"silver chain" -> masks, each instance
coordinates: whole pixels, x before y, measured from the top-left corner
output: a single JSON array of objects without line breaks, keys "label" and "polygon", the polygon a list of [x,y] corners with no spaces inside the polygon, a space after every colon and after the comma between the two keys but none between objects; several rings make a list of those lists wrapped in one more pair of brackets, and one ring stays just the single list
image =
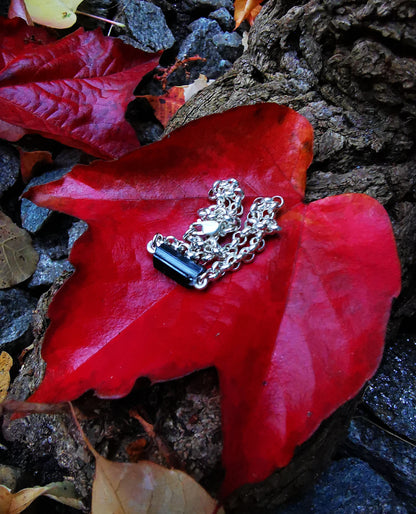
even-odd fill
[{"label": "silver chain", "polygon": [[[281,230],[275,219],[276,213],[284,204],[283,198],[279,196],[256,198],[251,206],[243,227],[241,219],[243,212],[242,202],[244,198],[244,194],[236,179],[217,180],[208,194],[208,198],[216,203],[205,208],[198,210],[198,220],[191,224],[181,240],[173,236],[166,237],[159,233],[154,236],[147,246],[149,252],[154,253],[157,247],[164,243],[170,245],[176,250],[194,261],[203,265],[212,264],[197,278],[194,288],[203,289],[211,282],[220,278],[229,271],[235,271],[239,269],[242,263],[249,263],[253,261],[256,254],[262,251],[265,245],[264,236],[274,234]],[[231,240],[223,245],[218,241],[228,235]]]}]

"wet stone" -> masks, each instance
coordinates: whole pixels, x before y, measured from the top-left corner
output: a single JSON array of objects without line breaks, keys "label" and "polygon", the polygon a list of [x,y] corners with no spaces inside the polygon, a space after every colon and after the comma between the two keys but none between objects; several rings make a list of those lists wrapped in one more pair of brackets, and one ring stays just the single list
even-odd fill
[{"label": "wet stone", "polygon": [[11,187],[13,186],[15,182],[19,175],[20,167],[19,159],[16,153],[12,147],[6,144],[0,143],[0,197]]},{"label": "wet stone", "polygon": [[87,223],[81,220],[74,222],[68,232],[68,253],[70,252],[76,240],[86,231],[88,227]]},{"label": "wet stone", "polygon": [[223,58],[218,47],[214,42],[214,37],[223,35],[220,25],[216,21],[205,18],[201,18],[188,25],[192,31],[182,43],[179,50],[178,59],[182,59],[197,55],[207,60],[193,63],[190,78],[193,82],[201,73],[210,78],[216,78],[231,67],[231,62]]},{"label": "wet stone", "polygon": [[67,259],[53,260],[46,254],[41,254],[40,257],[37,268],[30,281],[27,286],[32,289],[43,286],[44,287],[49,286],[64,273],[74,270],[74,268]]},{"label": "wet stone", "polygon": [[160,8],[153,4],[145,1],[141,1],[123,0],[124,21],[127,26],[134,41],[132,42],[134,46],[148,52],[155,52],[167,49],[173,46],[175,39],[166,22],[165,16]]},{"label": "wet stone", "polygon": [[224,8],[233,13],[234,6],[233,8],[233,0],[199,0],[196,3],[195,0],[185,0],[184,4],[185,8],[190,11],[194,11],[195,9],[212,10],[212,11],[217,10],[221,8]]},{"label": "wet stone", "polygon": [[362,418],[352,420],[349,430],[348,438],[345,444],[345,448],[348,454],[364,459],[371,467],[389,482],[398,498],[405,503],[410,513],[416,511],[415,479],[416,473],[416,450],[415,446],[388,433],[381,428]]},{"label": "wet stone", "polygon": [[226,33],[215,35],[213,38],[214,45],[217,47],[219,52],[223,58],[228,60],[232,62],[236,60],[243,52],[242,37],[238,33],[235,32],[231,33]]},{"label": "wet stone", "polygon": [[223,7],[209,14],[208,18],[213,20],[217,22],[223,30],[228,31],[232,31],[234,28],[235,22],[233,17],[228,10],[224,7]]},{"label": "wet stone", "polygon": [[30,337],[29,329],[32,317],[32,312],[36,305],[36,299],[32,298],[29,294],[19,289],[11,289],[6,291],[0,290],[0,350],[11,351],[15,345],[26,342]]},{"label": "wet stone", "polygon": [[[21,205],[21,212],[22,226],[31,233],[35,233],[39,231],[52,214],[50,209],[39,207],[29,200],[24,198],[23,197]],[[25,192],[33,186],[43,184],[57,180],[71,170],[68,168],[62,168],[45,173],[38,177],[32,179],[24,190]]]},{"label": "wet stone", "polygon": [[389,513],[406,514],[408,510],[397,498],[388,482],[371,468],[367,463],[355,458],[348,458],[333,463],[327,471],[320,477],[311,490],[305,493],[299,501],[290,503],[270,512],[270,514],[294,514],[315,513],[324,514],[335,513],[340,514],[363,513],[370,514]]},{"label": "wet stone", "polygon": [[391,347],[386,349],[382,363],[376,375],[369,383],[364,396],[364,401],[374,414],[393,431],[416,442],[416,403],[414,367],[416,360],[416,338],[403,337]]}]

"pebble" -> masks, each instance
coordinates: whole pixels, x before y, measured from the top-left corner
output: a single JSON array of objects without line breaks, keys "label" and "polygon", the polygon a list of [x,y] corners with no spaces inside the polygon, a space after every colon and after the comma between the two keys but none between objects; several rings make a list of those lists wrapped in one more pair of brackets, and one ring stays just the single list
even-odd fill
[{"label": "pebble", "polygon": [[243,53],[242,37],[238,33],[235,32],[231,33],[226,33],[218,34],[213,37],[213,44],[217,47],[219,52],[223,58],[233,62]]},{"label": "pebble", "polygon": [[364,401],[374,414],[393,431],[412,440],[416,441],[416,405],[415,382],[416,344],[416,338],[403,337],[392,346],[386,349],[382,363],[376,375],[369,383],[365,392]]},{"label": "pebble", "polygon": [[191,11],[200,10],[213,10],[211,11],[217,10],[221,8],[226,8],[230,13],[234,11],[233,0],[198,0],[196,3],[195,0],[184,0],[184,9]]},{"label": "pebble", "polygon": [[[39,231],[52,214],[51,210],[46,208],[40,207],[36,205],[26,198],[22,198],[21,207],[21,214],[22,226],[31,233],[35,233]],[[65,167],[45,173],[43,175],[33,178],[26,187],[24,191],[25,192],[33,186],[43,184],[57,180],[67,173],[69,169]]]},{"label": "pebble", "polygon": [[187,57],[198,56],[206,59],[205,63],[203,61],[193,64],[190,77],[192,81],[196,80],[201,73],[211,79],[219,76],[231,67],[231,62],[226,58],[221,55],[219,46],[215,45],[214,38],[222,38],[224,34],[219,24],[214,20],[206,18],[200,18],[189,25],[189,27],[192,31],[181,44],[178,55],[178,59],[184,59]]},{"label": "pebble", "polygon": [[269,513],[272,514],[300,514],[309,513],[330,514],[334,513],[341,514],[363,513],[368,514],[392,513],[405,514],[409,511],[397,498],[388,482],[371,468],[367,463],[355,458],[347,458],[334,462],[309,491],[304,494],[299,501],[289,503]]},{"label": "pebble", "polygon": [[165,16],[160,8],[153,4],[145,1],[141,1],[123,0],[125,22],[134,40],[129,42],[133,43],[136,47],[148,52],[155,52],[167,49],[173,46],[175,39],[166,22]]},{"label": "pebble", "polygon": [[6,144],[0,143],[0,198],[9,188],[13,186],[17,179],[19,175],[20,167],[20,162],[17,154],[11,146]]},{"label": "pebble", "polygon": [[46,287],[49,286],[64,273],[70,271],[74,271],[74,268],[67,259],[53,260],[46,254],[41,254],[37,268],[30,281],[27,286],[32,289],[42,286]]},{"label": "pebble", "polygon": [[416,447],[409,442],[401,440],[377,426],[362,418],[357,418],[351,422],[347,441],[345,445],[349,454],[363,459],[377,472],[381,474],[390,483],[399,499],[404,500],[410,512],[416,512],[415,478],[416,474]]},{"label": "pebble", "polygon": [[30,337],[29,330],[32,317],[32,312],[36,306],[37,300],[27,293],[19,289],[16,288],[8,290],[0,290],[0,349],[10,351],[16,345],[26,341]]},{"label": "pebble", "polygon": [[235,22],[233,17],[230,13],[225,7],[221,7],[221,8],[216,10],[209,14],[208,18],[213,20],[217,22],[223,30],[229,32],[234,29]]},{"label": "pebble", "polygon": [[81,220],[74,222],[68,232],[68,253],[70,252],[76,240],[87,230],[88,226],[88,225],[85,221]]}]

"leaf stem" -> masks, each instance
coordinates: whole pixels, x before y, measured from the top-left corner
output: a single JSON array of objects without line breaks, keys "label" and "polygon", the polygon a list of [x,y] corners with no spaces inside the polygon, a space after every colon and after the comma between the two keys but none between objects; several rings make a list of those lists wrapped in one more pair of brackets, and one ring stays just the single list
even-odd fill
[{"label": "leaf stem", "polygon": [[121,28],[125,28],[125,24],[111,20],[98,16],[88,13],[77,10],[76,9],[75,14],[83,15],[100,21],[103,21],[112,25],[114,25]]}]

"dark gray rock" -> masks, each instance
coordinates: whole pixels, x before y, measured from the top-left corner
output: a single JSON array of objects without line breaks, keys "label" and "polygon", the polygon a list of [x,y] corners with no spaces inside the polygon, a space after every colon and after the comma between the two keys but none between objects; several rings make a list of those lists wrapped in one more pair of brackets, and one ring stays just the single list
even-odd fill
[{"label": "dark gray rock", "polygon": [[235,32],[231,33],[226,33],[214,35],[213,40],[214,45],[216,46],[220,54],[224,59],[234,62],[243,52],[242,37],[238,33]]},{"label": "dark gray rock", "polygon": [[228,31],[232,31],[234,27],[235,23],[233,16],[230,13],[225,7],[222,7],[209,14],[208,18],[213,20],[217,22],[223,30]]},{"label": "dark gray rock", "polygon": [[382,364],[377,374],[369,383],[365,393],[364,400],[367,405],[379,419],[395,432],[416,441],[416,409],[415,378],[414,374],[416,359],[416,338],[410,338],[404,337],[391,347],[386,349]]},{"label": "dark gray rock", "polygon": [[233,13],[233,0],[199,0],[196,3],[195,0],[184,0],[184,8],[189,11],[202,10],[208,11],[211,10],[213,11],[222,8],[224,8]]},{"label": "dark gray rock", "polygon": [[88,226],[88,224],[84,221],[81,220],[74,222],[68,232],[68,253],[70,252],[76,240],[87,230]]},{"label": "dark gray rock", "polygon": [[15,182],[19,174],[20,166],[19,160],[18,156],[12,147],[9,145],[1,143],[0,146],[0,198]]},{"label": "dark gray rock", "polygon": [[64,273],[67,272],[74,271],[74,268],[67,259],[53,260],[46,254],[41,254],[40,257],[37,268],[30,281],[27,286],[33,289],[42,286],[49,286]]},{"label": "dark gray rock", "polygon": [[[21,214],[22,226],[31,233],[35,233],[40,230],[46,221],[51,216],[52,212],[50,209],[39,207],[27,199],[23,198],[21,205]],[[25,191],[36,185],[43,184],[57,180],[71,170],[67,168],[62,168],[45,173],[38,177],[32,179],[24,190]]]},{"label": "dark gray rock", "polygon": [[138,48],[148,52],[155,52],[172,47],[175,41],[174,37],[168,26],[164,15],[161,9],[154,4],[144,1],[123,0],[124,16],[124,22],[129,30],[130,34],[134,41],[128,41]]},{"label": "dark gray rock", "polygon": [[0,289],[0,349],[8,351],[17,345],[28,342],[30,337],[29,328],[32,317],[32,312],[36,305],[36,299],[32,298],[29,294],[19,289],[11,289],[6,291]]},{"label": "dark gray rock", "polygon": [[385,478],[391,485],[397,497],[405,502],[410,512],[416,512],[415,478],[416,474],[416,450],[415,446],[388,433],[381,428],[362,418],[357,418],[351,423],[347,442],[345,446],[349,454],[364,459],[374,470]]},{"label": "dark gray rock", "polygon": [[231,62],[223,58],[214,42],[214,37],[223,35],[221,28],[216,21],[205,18],[200,18],[188,26],[193,31],[181,44],[178,55],[178,59],[183,59],[187,57],[198,56],[206,59],[205,63],[202,61],[193,64],[190,79],[195,80],[201,72],[209,78],[215,78],[231,67]]},{"label": "dark gray rock", "polygon": [[364,513],[368,514],[393,513],[406,514],[408,511],[396,497],[388,482],[374,471],[367,463],[353,458],[348,458],[333,463],[327,471],[321,476],[312,489],[308,492],[296,503],[292,502],[274,511],[273,514],[303,514],[307,513],[328,514],[341,514]]}]

